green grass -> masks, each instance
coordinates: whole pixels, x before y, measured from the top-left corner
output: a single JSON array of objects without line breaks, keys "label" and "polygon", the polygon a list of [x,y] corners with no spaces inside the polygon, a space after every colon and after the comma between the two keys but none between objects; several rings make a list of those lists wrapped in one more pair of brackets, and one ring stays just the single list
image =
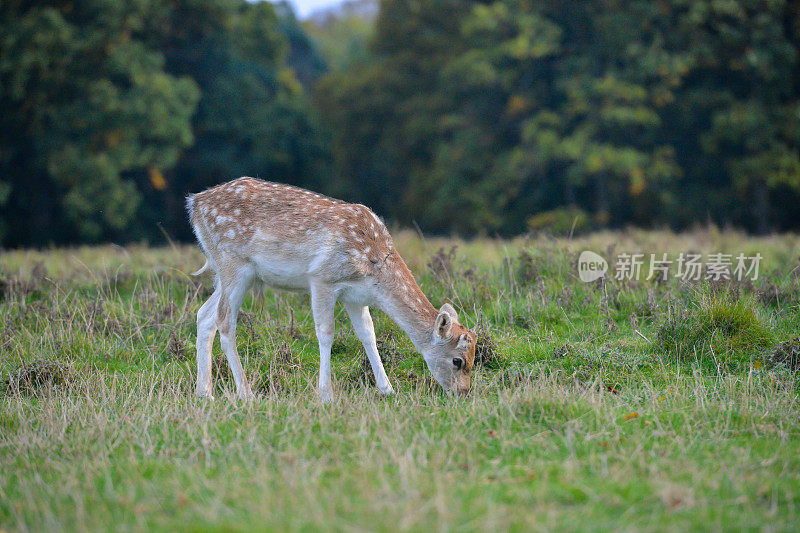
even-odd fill
[{"label": "green grass", "polygon": [[[337,313],[337,336],[333,351],[337,401],[323,406],[315,396],[317,349],[307,296],[266,291],[247,300],[237,338],[245,367],[259,394],[251,404],[232,400],[233,383],[217,347],[217,399],[211,403],[194,399],[194,314],[210,292],[210,280],[187,276],[203,262],[196,248],[103,247],[5,252],[0,256],[0,529],[364,529],[401,530],[513,528],[603,530],[614,529],[796,529],[800,515],[800,384],[790,354],[800,353],[799,238],[787,235],[760,239],[709,229],[678,235],[662,232],[599,233],[576,239],[422,240],[407,232],[397,234],[398,247],[435,305],[451,299],[466,324],[479,330],[481,359],[469,398],[450,398],[439,391],[406,336],[382,314],[374,313],[380,348],[398,395],[378,397],[362,350],[342,311]],[[578,280],[574,261],[584,248],[602,253],[690,251],[763,254],[763,277],[752,283],[616,282],[584,284]]]},{"label": "green grass", "polygon": [[696,307],[684,316],[668,321],[659,328],[658,335],[659,345],[669,353],[676,356],[681,361],[700,364],[710,371],[730,371],[743,370],[755,362],[763,364],[765,349],[774,345],[773,333],[765,314],[755,303],[747,299],[734,300],[730,295],[701,297]]}]

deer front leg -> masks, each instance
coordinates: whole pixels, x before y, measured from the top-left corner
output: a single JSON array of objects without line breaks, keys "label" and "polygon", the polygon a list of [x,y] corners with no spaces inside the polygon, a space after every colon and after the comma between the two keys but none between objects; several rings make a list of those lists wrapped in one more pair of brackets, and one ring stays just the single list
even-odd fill
[{"label": "deer front leg", "polygon": [[319,387],[318,392],[322,402],[327,403],[333,400],[333,392],[331,378],[331,350],[334,338],[334,313],[336,298],[336,294],[327,287],[320,284],[316,285],[312,284],[311,289],[311,303],[316,333],[319,345],[320,357]]},{"label": "deer front leg", "polygon": [[346,304],[345,307],[350,319],[356,334],[364,347],[369,360],[376,380],[376,384],[380,392],[387,395],[394,392],[393,388],[387,376],[379,354],[377,348],[373,322],[368,307],[354,304]]}]

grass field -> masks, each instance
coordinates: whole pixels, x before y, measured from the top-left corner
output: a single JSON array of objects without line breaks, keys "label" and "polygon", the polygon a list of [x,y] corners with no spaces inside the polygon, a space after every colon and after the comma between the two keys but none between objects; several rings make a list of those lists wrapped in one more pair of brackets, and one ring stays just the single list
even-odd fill
[{"label": "grass field", "polygon": [[[405,335],[381,313],[374,313],[379,346],[397,395],[383,399],[375,391],[362,348],[340,310],[333,359],[337,401],[323,406],[315,395],[317,349],[307,296],[266,291],[248,298],[239,325],[239,350],[258,399],[247,404],[233,400],[233,382],[216,345],[216,401],[194,399],[194,315],[211,290],[211,280],[187,275],[204,263],[198,248],[187,246],[159,248],[113,246],[0,252],[0,530],[254,529],[421,530],[512,528],[600,530],[725,529],[797,530],[800,518],[800,262],[800,237],[787,235],[757,238],[711,228],[684,234],[633,231],[600,233],[569,240],[540,237],[510,241],[421,239],[411,232],[398,232],[396,245],[436,307],[448,299],[458,308],[462,322],[478,331],[480,360],[470,396],[456,399],[440,392]],[[590,249],[610,259],[622,252],[762,254],[761,272],[757,281],[605,280],[585,284],[578,279],[577,256]]]}]

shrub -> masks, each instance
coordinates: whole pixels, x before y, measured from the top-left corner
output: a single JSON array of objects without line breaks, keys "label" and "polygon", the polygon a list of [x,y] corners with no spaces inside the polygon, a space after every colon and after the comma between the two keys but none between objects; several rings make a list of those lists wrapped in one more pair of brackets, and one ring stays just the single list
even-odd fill
[{"label": "shrub", "polygon": [[586,233],[592,229],[592,221],[591,216],[581,209],[573,206],[556,209],[539,213],[529,218],[527,222],[527,227],[530,232],[536,234],[542,233],[557,236],[561,236],[578,235]]}]

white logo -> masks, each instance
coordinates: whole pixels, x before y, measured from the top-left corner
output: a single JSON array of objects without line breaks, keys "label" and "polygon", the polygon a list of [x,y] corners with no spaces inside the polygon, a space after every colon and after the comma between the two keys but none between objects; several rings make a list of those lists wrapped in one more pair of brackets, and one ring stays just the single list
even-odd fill
[{"label": "white logo", "polygon": [[587,250],[581,253],[578,260],[578,266],[579,278],[584,282],[592,282],[604,276],[608,270],[608,264],[606,260],[596,253]]}]

